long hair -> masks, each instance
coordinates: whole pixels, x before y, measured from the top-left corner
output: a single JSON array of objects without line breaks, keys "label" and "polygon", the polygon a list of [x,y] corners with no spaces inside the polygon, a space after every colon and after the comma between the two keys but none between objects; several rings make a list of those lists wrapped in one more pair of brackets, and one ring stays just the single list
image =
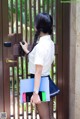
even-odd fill
[{"label": "long hair", "polygon": [[53,21],[52,16],[46,13],[40,13],[36,16],[35,21],[35,23],[34,23],[36,30],[34,37],[34,41],[31,49],[29,53],[31,52],[37,43],[40,33],[40,32],[47,33],[50,35],[52,34],[53,30]]}]

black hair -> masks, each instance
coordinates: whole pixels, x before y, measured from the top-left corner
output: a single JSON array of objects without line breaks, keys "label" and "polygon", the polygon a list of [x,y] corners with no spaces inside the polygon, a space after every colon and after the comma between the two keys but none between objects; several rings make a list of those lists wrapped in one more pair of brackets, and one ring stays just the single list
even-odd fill
[{"label": "black hair", "polygon": [[52,34],[53,30],[53,21],[52,16],[46,13],[40,13],[36,16],[35,21],[35,26],[36,30],[34,38],[34,41],[32,47],[30,51],[31,52],[37,43],[38,38],[40,34],[40,32],[47,33],[50,35]]},{"label": "black hair", "polygon": [[52,16],[46,13],[40,13],[36,16],[35,21],[35,27],[37,30],[38,31],[42,31],[43,33],[47,33],[51,35],[52,33],[52,29],[53,23]]}]

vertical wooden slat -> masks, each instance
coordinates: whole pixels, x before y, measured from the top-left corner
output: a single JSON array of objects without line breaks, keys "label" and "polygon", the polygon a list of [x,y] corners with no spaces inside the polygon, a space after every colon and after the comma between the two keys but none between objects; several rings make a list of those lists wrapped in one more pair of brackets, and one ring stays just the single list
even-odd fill
[{"label": "vertical wooden slat", "polygon": [[[28,57],[26,57],[26,78],[28,78]],[[26,103],[26,115],[27,117],[26,118],[28,119],[28,103]]]},{"label": "vertical wooden slat", "polygon": [[38,0],[38,13],[40,13],[40,0]]},{"label": "vertical wooden slat", "polygon": [[32,42],[32,7],[31,0],[29,0],[29,6],[30,18],[30,45]]},{"label": "vertical wooden slat", "polygon": [[[18,106],[19,112],[19,116],[22,116],[23,119],[23,106],[22,108],[22,112],[20,114],[20,86],[19,88],[20,84],[20,79],[22,79],[22,68],[21,57],[17,57],[19,58],[17,59],[18,61],[18,65],[17,63],[18,69],[18,96],[19,100],[18,98],[19,108]],[[22,105],[21,104],[21,106],[22,106]]]},{"label": "vertical wooden slat", "polygon": [[15,83],[15,79],[14,81],[15,77],[14,68],[13,66],[13,113],[14,119],[15,119],[15,84],[14,86]]},{"label": "vertical wooden slat", "polygon": [[[53,10],[53,2],[55,1],[51,0],[51,5],[50,3],[51,11],[51,16],[54,17],[52,13],[54,12],[52,12]],[[51,68],[52,74],[52,78],[53,80],[54,71],[53,73],[54,69],[53,71],[54,65],[52,63],[52,70]],[[49,14],[49,5],[47,5],[47,10]],[[53,32],[51,36],[51,37],[53,41]],[[49,0],[48,0],[48,4],[49,4]]]},{"label": "vertical wooden slat", "polygon": [[[51,108],[50,108],[50,117],[52,117],[53,116],[53,118],[56,118],[54,117],[54,113],[56,117],[56,109],[55,109],[55,112],[54,109],[55,107],[53,106],[54,104],[56,105],[56,100],[55,100],[55,97],[51,99],[50,106]],[[54,1],[53,0],[50,1],[50,6],[49,7],[51,8],[50,11],[47,12],[50,13],[53,18],[55,17],[53,13],[53,7],[54,7],[53,5],[54,5]],[[52,65],[52,79],[54,83],[54,75],[56,75],[56,72],[54,72],[54,61]],[[54,42],[54,34],[51,35],[51,37]],[[54,29],[53,29],[53,33],[54,33]],[[54,25],[53,25],[54,28]],[[49,2],[49,1],[48,1]],[[49,4],[49,3],[48,3]],[[48,7],[48,6],[47,6]],[[54,20],[54,19],[53,19]],[[53,21],[54,22],[54,21]]]},{"label": "vertical wooden slat", "polygon": [[[32,2],[31,2],[32,0],[29,0],[29,11],[30,11],[30,44],[32,44]],[[30,109],[31,109],[31,119],[33,119],[33,107],[32,107],[32,104],[30,104]],[[28,109],[28,110],[30,110]],[[30,113],[28,112],[28,113]],[[28,108],[29,108],[29,107]]]},{"label": "vertical wooden slat", "polygon": [[[52,18],[54,18],[55,17],[53,13],[53,8],[54,6],[53,5],[54,5],[54,1],[53,0],[51,0],[51,5],[50,6],[51,6],[51,16],[52,16]],[[53,34],[52,34],[52,40],[53,40]],[[54,24],[53,24],[53,27],[54,27]],[[53,22],[55,22],[53,21]],[[54,19],[53,19],[54,20]],[[54,29],[53,29],[54,30]],[[54,32],[53,33],[54,33]]]},{"label": "vertical wooden slat", "polygon": [[69,64],[70,54],[69,55],[70,49],[70,4],[63,4],[63,9],[62,7],[63,14],[63,18],[62,16],[63,22],[62,21],[63,35],[63,50],[62,48],[63,52],[63,101],[64,109],[62,113],[63,113],[63,119],[65,119],[69,118],[69,66],[70,68]]},{"label": "vertical wooden slat", "polygon": [[[53,3],[52,1],[54,0],[51,0],[51,10],[51,14],[53,18],[53,31],[52,37],[54,42],[55,44],[55,40],[53,39],[56,39],[56,35],[55,37],[56,34],[56,31],[54,29],[55,28],[56,29],[56,24],[54,24],[54,20],[56,23],[56,14],[55,16],[56,13],[54,11],[54,6],[56,10],[56,4],[55,0],[54,1]],[[55,108],[55,105],[57,105],[56,97],[54,97],[53,100],[53,118],[57,113],[57,112]],[[57,69],[56,60],[56,54],[55,57],[55,64],[54,64]],[[56,85],[57,83],[57,76],[56,77]],[[54,75],[58,75],[57,74],[56,71]],[[54,35],[54,31],[55,33]],[[55,50],[56,52],[56,49]],[[53,77],[54,77],[54,76],[53,75]],[[54,81],[55,81],[55,80],[54,79]],[[54,109],[55,109],[55,110],[54,111]]]},{"label": "vertical wooden slat", "polygon": [[20,110],[20,86],[19,88],[20,84],[20,78],[21,74],[18,73],[20,73],[19,70],[20,70],[19,63],[21,64],[20,59],[20,57],[17,58],[18,63],[17,66],[18,70],[17,75],[18,75],[18,79],[17,84],[18,82],[17,86],[18,92],[17,91],[18,95],[18,99],[17,97],[18,105],[18,119],[20,115],[21,117]]},{"label": "vertical wooden slat", "polygon": [[43,10],[43,2],[44,1],[40,0],[40,11],[42,14]]},{"label": "vertical wooden slat", "polygon": [[[27,28],[27,9],[28,5],[27,7],[28,3],[27,5],[27,0],[25,0],[25,34],[26,32],[25,36],[26,34],[25,38],[27,39],[25,39],[28,43],[28,39]],[[26,57],[26,78],[28,75],[28,59]],[[26,119],[28,119],[28,103],[26,103]]]},{"label": "vertical wooden slat", "polygon": [[[55,0],[54,1],[53,3],[53,0],[51,0],[51,15],[54,15],[53,12],[53,10],[55,6]],[[54,17],[55,16],[53,16],[53,17]]]},{"label": "vertical wooden slat", "polygon": [[23,36],[23,30],[22,21],[23,23],[22,16],[22,0],[20,0],[20,28],[22,36]]},{"label": "vertical wooden slat", "polygon": [[35,119],[37,119],[37,107],[35,105]]},{"label": "vertical wooden slat", "polygon": [[[49,2],[50,4],[49,0],[47,0],[47,13],[49,13]],[[53,2],[53,1],[52,0],[52,2]]]},{"label": "vertical wooden slat", "polygon": [[14,31],[13,28],[14,30],[13,25],[13,0],[11,0],[11,30],[12,34]]},{"label": "vertical wooden slat", "polygon": [[[30,45],[32,42],[32,7],[31,0],[29,0],[29,5],[30,17]],[[32,104],[31,107],[31,119],[33,119],[32,112]]]},{"label": "vertical wooden slat", "polygon": [[[18,0],[16,0],[16,32],[18,35]],[[17,38],[17,40],[18,40],[18,39]]]},{"label": "vertical wooden slat", "polygon": [[12,107],[11,109],[12,103],[12,89],[11,91],[12,85],[12,67],[10,67],[9,70],[9,75],[10,79],[9,77],[10,81],[10,115],[12,115],[11,110],[12,112]]},{"label": "vertical wooden slat", "polygon": [[34,0],[34,20],[35,22],[36,12],[36,0]]},{"label": "vertical wooden slat", "polygon": [[[12,102],[13,100],[13,67],[11,67],[11,71],[12,83]],[[14,106],[13,108],[14,104],[13,102],[12,104],[12,108],[13,112],[12,115],[10,113],[10,117],[11,116],[14,115]]]},{"label": "vertical wooden slat", "polygon": [[[53,0],[51,0],[51,15],[53,19],[53,34],[52,34],[52,39],[54,41],[54,38],[56,38],[56,37],[54,37],[54,32],[56,31],[54,30],[54,17],[55,17],[55,20],[56,20],[56,16],[54,16],[53,12],[54,13],[53,9],[54,10],[55,4],[57,4]],[[55,26],[55,29],[56,29],[56,26]],[[56,9],[56,8],[55,8]],[[56,11],[55,12],[56,12]],[[56,13],[55,13],[56,14]],[[55,22],[56,22],[56,21]],[[56,33],[55,34],[56,34]],[[54,43],[55,43],[55,42]]]},{"label": "vertical wooden slat", "polygon": [[[17,114],[18,119],[19,117],[20,110],[19,105],[19,64],[17,64],[17,83],[16,81],[17,85],[17,111],[18,109]],[[17,61],[18,63],[18,59],[17,57]]]},{"label": "vertical wooden slat", "polygon": [[33,109],[32,104],[30,104],[30,108],[31,112],[30,111],[31,115],[30,113],[31,119],[33,119],[33,115],[32,111]]},{"label": "vertical wooden slat", "polygon": [[45,1],[43,0],[43,12],[45,12]]},{"label": "vertical wooden slat", "polygon": [[[28,76],[28,57],[26,55],[26,78],[30,78]],[[26,103],[26,117],[27,115],[26,119],[28,119],[28,103]]]},{"label": "vertical wooden slat", "polygon": [[57,111],[56,115],[57,113],[56,117],[57,115],[56,119],[59,119],[57,118],[62,119],[63,119],[63,113],[62,113],[64,108],[63,103],[63,86],[62,85],[63,79],[62,75],[63,71],[62,65],[63,67],[63,61],[62,56],[63,58],[62,53],[62,21],[63,23],[62,16],[62,5],[59,0],[57,0],[56,3],[56,43],[59,47],[58,48],[58,55],[56,57],[57,71],[57,84],[58,84],[61,91],[60,95],[58,96],[57,97]]},{"label": "vertical wooden slat", "polygon": [[[21,61],[22,73],[22,80],[23,78],[23,58],[21,56]],[[24,119],[24,104],[22,104],[22,115],[23,113],[22,119]]]},{"label": "vertical wooden slat", "polygon": [[28,103],[26,103],[26,117],[27,115],[26,119],[28,119]]},{"label": "vertical wooden slat", "polygon": [[25,0],[25,39],[27,42],[27,0]]}]

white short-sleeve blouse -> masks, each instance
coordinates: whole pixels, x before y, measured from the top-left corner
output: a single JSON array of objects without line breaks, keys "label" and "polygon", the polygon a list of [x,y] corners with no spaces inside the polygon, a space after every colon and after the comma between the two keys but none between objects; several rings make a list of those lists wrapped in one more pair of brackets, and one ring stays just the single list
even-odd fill
[{"label": "white short-sleeve blouse", "polygon": [[54,43],[51,39],[50,35],[46,35],[41,37],[40,38],[38,44],[36,45],[29,55],[29,72],[33,74],[35,74],[35,66],[36,64],[41,65],[43,66],[42,75],[42,76],[46,76],[50,74],[51,65],[54,59]]}]

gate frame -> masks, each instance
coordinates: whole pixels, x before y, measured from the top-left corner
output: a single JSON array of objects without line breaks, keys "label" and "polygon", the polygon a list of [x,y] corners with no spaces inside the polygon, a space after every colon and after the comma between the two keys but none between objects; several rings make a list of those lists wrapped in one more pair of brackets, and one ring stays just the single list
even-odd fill
[{"label": "gate frame", "polygon": [[5,52],[4,42],[8,41],[8,14],[7,16],[8,12],[8,7],[7,9],[8,4],[8,0],[3,0],[1,1],[0,2],[1,8],[0,6],[1,10],[0,8],[1,14],[0,12],[1,17],[0,15],[1,20],[1,24],[0,24],[2,32],[1,31],[2,37],[1,42],[2,56],[0,53],[0,57],[2,58],[1,62],[2,60],[2,71],[1,69],[2,73],[3,74],[0,74],[1,79],[0,80],[0,84],[2,81],[1,88],[2,86],[1,90],[2,88],[0,95],[1,98],[2,96],[2,100],[0,100],[0,105],[1,103],[0,108],[1,112],[7,112],[7,118],[9,119],[10,111],[9,106],[10,108],[9,104],[10,100],[9,97],[9,93],[8,94],[7,96],[7,92],[9,92],[9,86],[8,83],[9,85],[9,77],[7,77],[8,80],[6,81],[6,76],[8,76],[9,71],[7,70],[10,70],[6,68],[8,67],[5,65],[6,61],[5,63],[7,52]]},{"label": "gate frame", "polygon": [[[61,91],[60,95],[58,96],[57,97],[57,114],[57,119],[68,119],[69,117],[69,55],[70,49],[69,51],[70,45],[69,41],[70,43],[69,31],[70,15],[70,5],[68,4],[62,4],[61,5],[60,0],[57,0],[57,15],[56,13],[57,20],[56,33],[58,48],[58,59],[57,64],[58,62],[57,76],[59,80],[58,81],[58,86],[60,87]],[[7,75],[7,70],[5,66],[5,62],[6,54],[4,52],[3,42],[8,40],[8,35],[7,37],[8,31],[8,18],[7,13],[8,15],[7,2],[9,0],[4,0],[0,1],[0,17],[1,15],[0,24],[0,31],[2,31],[0,35],[0,41],[1,45],[0,47],[2,48],[0,56],[0,63],[1,63],[0,67],[1,71],[0,76],[0,84],[1,88],[0,93],[0,111],[7,111],[8,119],[9,117],[9,99],[9,95],[6,95],[5,91],[9,92],[8,91],[9,87],[8,85],[7,87],[8,81],[6,81],[6,75],[4,75],[4,73],[5,71]],[[65,28],[66,26],[66,30]],[[4,108],[5,106],[5,110]],[[4,98],[5,97],[7,98]]]},{"label": "gate frame", "polygon": [[56,13],[56,25],[57,23],[56,30],[57,28],[56,33],[57,45],[59,46],[57,47],[58,53],[58,59],[57,64],[58,64],[57,68],[58,67],[57,72],[58,78],[57,76],[58,80],[58,86],[60,87],[61,91],[60,95],[58,96],[57,97],[57,110],[58,112],[57,119],[69,119],[69,65],[70,53],[69,55],[70,51],[70,4],[62,4],[61,5],[60,0],[57,0],[56,3],[57,12]]},{"label": "gate frame", "polygon": [[2,40],[3,38],[2,29],[3,31],[2,27],[3,29],[2,23],[3,25],[2,20],[2,1],[0,1],[0,111],[1,113],[4,109],[4,102],[3,91],[4,93],[3,86],[3,45],[2,47],[3,41]]}]

